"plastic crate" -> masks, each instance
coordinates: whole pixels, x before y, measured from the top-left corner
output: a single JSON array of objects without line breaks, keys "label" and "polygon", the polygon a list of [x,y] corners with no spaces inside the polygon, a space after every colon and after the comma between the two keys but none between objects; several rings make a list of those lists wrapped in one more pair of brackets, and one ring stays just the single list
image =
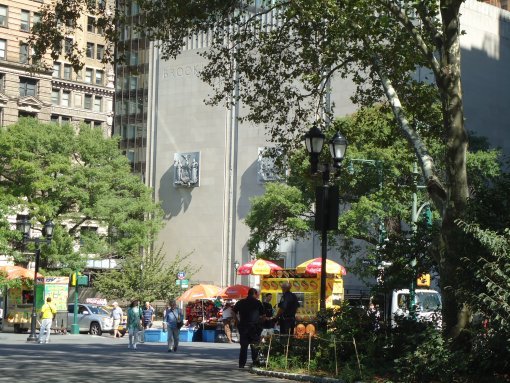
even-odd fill
[{"label": "plastic crate", "polygon": [[216,332],[215,330],[204,330],[203,333],[202,340],[205,342],[215,342],[215,338]]},{"label": "plastic crate", "polygon": [[163,332],[162,330],[156,330],[150,329],[152,330],[145,330],[144,333],[144,338],[145,342],[167,342],[167,336],[168,336],[167,332]]},{"label": "plastic crate", "polygon": [[179,333],[179,341],[182,342],[192,342],[195,331],[192,329],[181,329]]}]

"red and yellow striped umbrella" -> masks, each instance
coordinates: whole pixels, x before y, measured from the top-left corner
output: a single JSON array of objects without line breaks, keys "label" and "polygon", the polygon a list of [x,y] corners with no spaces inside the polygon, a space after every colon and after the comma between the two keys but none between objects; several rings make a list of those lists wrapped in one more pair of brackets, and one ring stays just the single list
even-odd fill
[{"label": "red and yellow striped umbrella", "polygon": [[[322,269],[322,258],[315,258],[304,262],[296,267],[296,272],[299,273],[316,274],[320,274]],[[329,274],[346,275],[346,269],[341,265],[328,259],[326,261],[326,273]]]}]

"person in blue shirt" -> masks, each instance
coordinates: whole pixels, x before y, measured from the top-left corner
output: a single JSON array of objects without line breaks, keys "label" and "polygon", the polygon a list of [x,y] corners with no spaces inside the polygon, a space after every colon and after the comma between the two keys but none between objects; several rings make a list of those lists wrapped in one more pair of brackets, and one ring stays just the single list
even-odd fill
[{"label": "person in blue shirt", "polygon": [[175,300],[170,300],[167,309],[165,310],[164,317],[168,334],[168,352],[172,351],[176,352],[178,347],[179,341],[179,330],[182,325],[183,321],[183,316],[179,308],[177,308]]},{"label": "person in blue shirt", "polygon": [[143,321],[143,325],[144,329],[147,329],[152,327],[153,319],[154,321],[154,314],[155,310],[154,309],[150,304],[150,302],[145,302],[145,306],[142,310]]}]

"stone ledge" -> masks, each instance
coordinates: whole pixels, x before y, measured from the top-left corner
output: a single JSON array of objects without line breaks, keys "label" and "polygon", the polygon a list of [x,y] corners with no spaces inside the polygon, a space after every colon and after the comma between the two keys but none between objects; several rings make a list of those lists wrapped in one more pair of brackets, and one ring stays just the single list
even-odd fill
[{"label": "stone ledge", "polygon": [[252,367],[249,372],[259,375],[267,376],[285,379],[297,381],[309,382],[318,383],[344,383],[344,381],[339,379],[330,378],[324,377],[320,377],[309,375],[298,374],[275,371],[262,370],[264,369]]}]

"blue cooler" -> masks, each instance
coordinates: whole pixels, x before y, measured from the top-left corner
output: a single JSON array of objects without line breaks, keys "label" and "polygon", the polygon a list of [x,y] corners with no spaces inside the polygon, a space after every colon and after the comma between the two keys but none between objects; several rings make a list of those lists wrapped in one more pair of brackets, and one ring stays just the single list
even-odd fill
[{"label": "blue cooler", "polygon": [[193,341],[193,337],[195,330],[193,329],[181,329],[179,333],[179,341],[182,342],[191,342]]},{"label": "blue cooler", "polygon": [[215,338],[216,332],[215,330],[204,330],[203,332],[203,336],[202,338],[203,342],[215,342]]},{"label": "blue cooler", "polygon": [[168,334],[162,330],[158,329],[149,329],[144,331],[144,341],[147,342],[155,342],[166,343],[167,341]]}]

